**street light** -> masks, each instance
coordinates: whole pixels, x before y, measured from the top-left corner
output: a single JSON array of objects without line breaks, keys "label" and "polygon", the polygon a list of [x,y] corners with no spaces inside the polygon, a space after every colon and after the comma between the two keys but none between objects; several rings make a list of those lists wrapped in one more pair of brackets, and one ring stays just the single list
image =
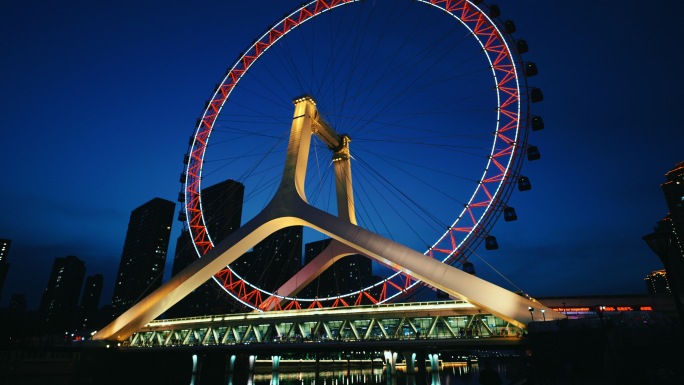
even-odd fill
[{"label": "street light", "polygon": [[528,306],[528,309],[530,313],[532,321],[534,321],[534,315],[533,317],[534,308],[530,306],[529,308]]},{"label": "street light", "polygon": [[542,314],[543,318],[543,321],[545,321],[545,309],[541,309]]}]

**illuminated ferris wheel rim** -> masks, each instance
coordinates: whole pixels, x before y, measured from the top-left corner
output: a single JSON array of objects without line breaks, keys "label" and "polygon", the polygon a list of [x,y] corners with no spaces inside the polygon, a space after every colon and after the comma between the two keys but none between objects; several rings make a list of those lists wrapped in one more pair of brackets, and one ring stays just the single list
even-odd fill
[{"label": "illuminated ferris wheel rim", "polygon": [[[481,178],[469,200],[452,224],[443,234],[424,254],[447,263],[457,255],[468,253],[467,246],[482,229],[495,208],[502,205],[502,191],[510,182],[514,161],[521,146],[520,138],[521,126],[521,92],[516,61],[502,32],[485,12],[471,1],[435,1],[417,0],[417,2],[432,6],[448,14],[460,22],[478,42],[489,63],[495,85],[498,107],[495,133],[489,156]],[[340,6],[359,2],[363,0],[316,0],[303,5],[282,19],[253,43],[228,71],[212,96],[199,121],[191,142],[185,177],[184,192],[186,223],[194,247],[199,257],[215,246],[204,222],[201,197],[202,166],[211,133],[225,103],[238,83],[253,64],[272,46],[290,32],[315,17]],[[347,294],[324,298],[310,299],[282,296],[262,289],[248,282],[227,266],[228,271],[239,281],[254,290],[275,298],[305,302],[331,300],[353,296],[388,282],[404,273],[399,272],[366,288]],[[255,310],[258,306],[238,296],[221,283],[216,274],[214,278],[230,295],[243,304]],[[400,295],[420,282],[415,281],[379,302],[386,302]],[[453,233],[467,233],[459,241]],[[470,225],[458,226],[464,220],[472,221]],[[489,185],[496,185],[490,192]]]}]

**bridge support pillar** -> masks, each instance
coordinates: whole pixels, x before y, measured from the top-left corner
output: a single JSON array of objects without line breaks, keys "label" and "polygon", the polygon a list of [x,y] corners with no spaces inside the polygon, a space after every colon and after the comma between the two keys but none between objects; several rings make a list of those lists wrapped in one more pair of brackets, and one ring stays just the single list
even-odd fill
[{"label": "bridge support pillar", "polygon": [[254,372],[254,368],[257,357],[256,355],[250,355],[248,361],[248,369],[249,373],[253,373]]},{"label": "bridge support pillar", "polygon": [[280,362],[281,357],[278,355],[273,355],[272,358],[272,371],[275,372],[279,372],[279,368]]},{"label": "bridge support pillar", "polygon": [[196,377],[200,371],[201,363],[199,362],[200,358],[197,354],[193,354],[192,357],[192,377],[196,379]]},{"label": "bridge support pillar", "polygon": [[384,353],[385,361],[385,365],[387,369],[387,374],[392,376],[396,375],[396,367],[397,353],[385,349]]},{"label": "bridge support pillar", "polygon": [[226,369],[228,373],[232,373],[235,369],[235,367],[236,355],[230,355],[228,358],[227,366]]},{"label": "bridge support pillar", "polygon": [[416,368],[415,363],[416,357],[416,353],[412,352],[403,352],[404,357],[406,365],[406,374],[411,374],[411,375],[415,374]]},{"label": "bridge support pillar", "polygon": [[432,373],[437,373],[439,370],[439,354],[437,353],[433,353],[435,354],[430,354],[428,355],[430,363]]}]

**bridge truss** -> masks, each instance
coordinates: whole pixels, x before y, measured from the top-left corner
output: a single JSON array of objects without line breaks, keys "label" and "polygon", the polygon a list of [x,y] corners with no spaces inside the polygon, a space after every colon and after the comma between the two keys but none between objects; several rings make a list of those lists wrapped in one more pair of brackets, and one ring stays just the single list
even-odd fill
[{"label": "bridge truss", "polygon": [[208,346],[260,343],[295,343],[336,341],[359,342],[382,340],[446,339],[500,337],[520,337],[525,331],[494,315],[481,313],[478,308],[463,301],[436,302],[404,303],[384,305],[372,305],[349,308],[312,309],[259,313],[234,314],[152,321],[130,337],[123,345],[133,347]]}]

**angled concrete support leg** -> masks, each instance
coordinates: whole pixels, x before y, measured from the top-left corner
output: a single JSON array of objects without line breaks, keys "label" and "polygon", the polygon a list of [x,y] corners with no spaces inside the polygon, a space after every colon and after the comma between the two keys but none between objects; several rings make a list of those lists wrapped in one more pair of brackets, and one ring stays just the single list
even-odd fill
[{"label": "angled concrete support leg", "polygon": [[[209,279],[217,272],[234,261],[266,237],[281,229],[292,226],[305,226],[330,236],[343,251],[324,257],[302,277],[308,279],[324,270],[337,257],[350,252],[359,253],[444,291],[452,296],[460,298],[518,327],[525,328],[529,320],[529,308],[545,311],[546,320],[566,318],[549,308],[446,264],[440,262],[407,247],[357,226],[353,214],[353,203],[349,198],[344,205],[339,195],[350,195],[351,185],[350,178],[339,178],[345,182],[338,185],[338,217],[307,204],[304,187],[305,175],[312,131],[327,139],[340,162],[348,161],[348,139],[335,133],[319,119],[313,100],[305,97],[295,100],[295,110],[283,176],[281,183],[274,197],[262,211],[197,260],[93,336],[94,340],[124,340],[161,314]],[[340,175],[350,172],[340,163]]]}]

